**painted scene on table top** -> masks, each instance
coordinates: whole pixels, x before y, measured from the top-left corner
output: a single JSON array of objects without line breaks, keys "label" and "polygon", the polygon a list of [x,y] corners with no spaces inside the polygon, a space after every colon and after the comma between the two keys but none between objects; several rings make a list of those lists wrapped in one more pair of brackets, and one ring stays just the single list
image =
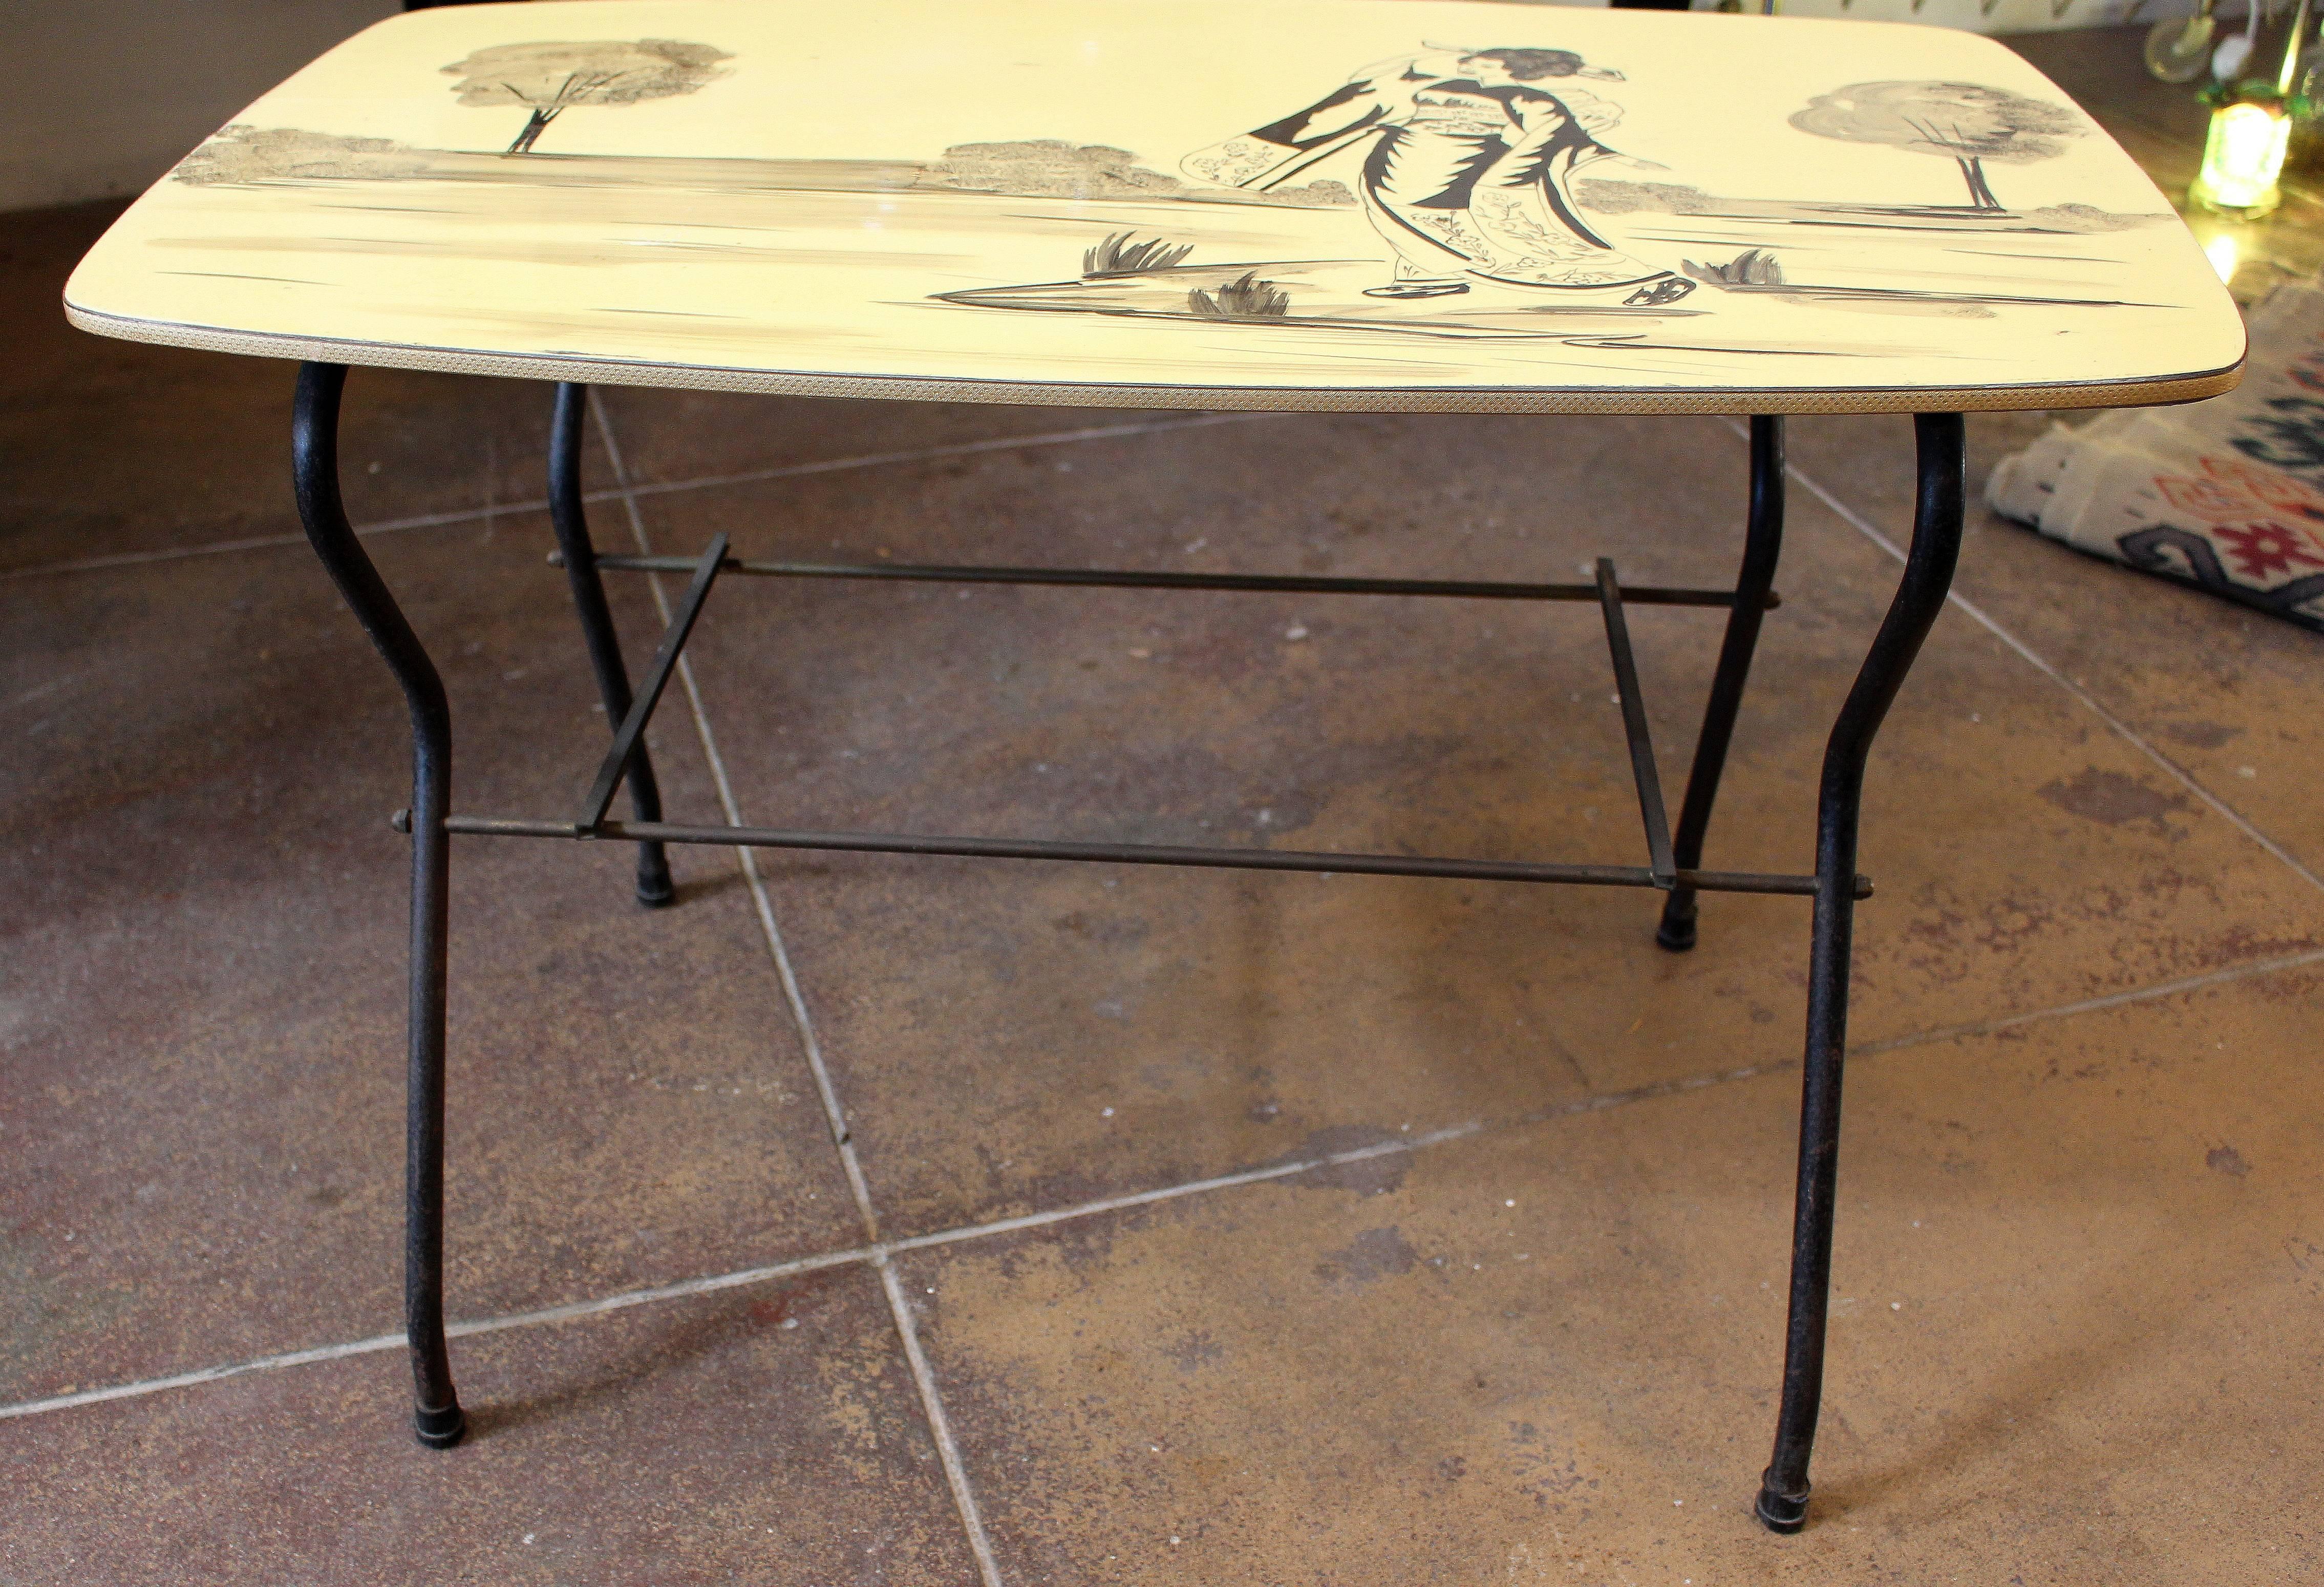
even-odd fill
[{"label": "painted scene on table top", "polygon": [[[392,91],[438,101],[430,125],[459,134],[420,141],[319,125],[229,125],[180,164],[144,242],[150,269],[246,294],[357,296],[381,339],[716,364],[898,373],[1117,381],[1469,381],[1758,385],[1781,364],[1794,381],[1852,385],[1846,362],[1911,359],[1932,384],[2006,381],[2027,337],[2117,339],[2208,309],[2152,266],[2162,243],[2192,253],[2160,195],[2122,183],[2126,161],[2080,111],[2052,94],[1942,77],[1838,75],[1776,97],[1739,90],[1717,106],[1655,94],[1656,57],[1531,14],[1474,42],[1428,42],[1371,61],[1278,58],[1279,92],[1188,93],[1175,146],[1104,142],[1105,127],[1055,125],[1039,101],[981,106],[976,121],[1017,120],[1023,136],[954,143],[914,155],[777,157],[722,147],[723,114],[752,95],[753,50],[734,38],[524,39],[475,47]],[[2078,200],[2077,164],[2105,159],[2112,207]],[[659,110],[657,147],[630,145],[623,123]]]}]

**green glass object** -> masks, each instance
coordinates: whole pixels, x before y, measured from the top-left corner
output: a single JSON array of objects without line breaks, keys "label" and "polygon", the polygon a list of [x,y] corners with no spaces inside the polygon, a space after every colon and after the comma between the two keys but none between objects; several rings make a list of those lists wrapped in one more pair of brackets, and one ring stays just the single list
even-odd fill
[{"label": "green glass object", "polygon": [[2273,84],[2254,78],[2233,86],[2222,85],[2204,94],[2212,112],[2200,171],[2190,186],[2189,198],[2207,208],[2238,218],[2255,218],[2271,212],[2282,199],[2278,180],[2284,162],[2292,121],[2288,103]]}]

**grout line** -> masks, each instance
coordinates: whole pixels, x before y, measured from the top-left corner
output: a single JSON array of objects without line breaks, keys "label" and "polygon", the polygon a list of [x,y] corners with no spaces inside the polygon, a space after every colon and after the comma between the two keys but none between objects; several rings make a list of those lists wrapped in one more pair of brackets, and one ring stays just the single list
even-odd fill
[{"label": "grout line", "polygon": [[[1981,608],[1957,591],[1949,591],[1946,599],[2094,714],[2116,734],[2143,752],[2168,775],[2274,858],[2312,885],[2324,890],[2324,880],[2203,785],[2194,776],[2104,706],[2082,686],[2070,679]],[[1901,564],[1906,552],[1861,514],[1794,466],[1786,464],[1785,472],[1820,499],[1826,506]]]},{"label": "grout line", "polygon": [[[799,1258],[783,1262],[705,1277],[526,1312],[447,1324],[447,1337],[458,1338],[488,1334],[521,1327],[562,1323],[666,1300],[711,1293],[868,1259],[873,1255],[870,1248],[856,1248]],[[390,1343],[400,1346],[405,1342],[403,1334],[387,1336]]]},{"label": "grout line", "polygon": [[145,1379],[0,1407],[1,1420],[198,1385],[255,1372],[285,1369],[403,1347],[407,1336],[401,1333],[353,1342],[277,1354],[233,1364],[206,1368],[158,1379]]},{"label": "grout line", "polygon": [[[1800,1061],[1788,1058],[1673,1079],[1560,1103],[1500,1121],[1480,1121],[1239,1172],[1097,1199],[1057,1208],[528,1312],[447,1324],[448,1336],[466,1337],[575,1320],[665,1300],[739,1287],[791,1275],[862,1261],[882,1267],[897,1255],[1041,1227],[1422,1150],[1450,1141],[1491,1135],[1796,1069]],[[2178,995],[2324,961],[2322,949],[2092,999],[1849,1047],[1849,1057],[1861,1059],[1946,1040]],[[190,1387],[258,1371],[279,1370],[402,1348],[405,1335],[396,1333],[0,1407],[0,1420]],[[918,1352],[916,1331],[906,1345],[908,1361]]]},{"label": "grout line", "polygon": [[1849,1057],[1865,1057],[1955,1038],[1982,1035],[2038,1022],[2166,998],[2183,992],[2324,962],[2324,949],[2317,949],[2040,1010],[1940,1028],[1849,1048]]},{"label": "grout line", "polygon": [[[918,1330],[918,1323],[880,1241],[879,1220],[846,1118],[752,850],[738,846],[733,852],[753,900],[773,965],[778,973],[825,1113],[827,1125],[868,1238],[873,1242],[873,1260],[968,1545],[976,1560],[982,1587],[1002,1587],[999,1568]],[[692,666],[682,654],[678,667],[724,813],[733,826],[746,825],[720,752]],[[634,494],[627,488],[625,466],[604,403],[591,392],[592,409],[641,553],[652,555],[652,545]],[[670,610],[660,574],[650,574],[648,583],[666,624]]]},{"label": "grout line", "polygon": [[[1309,1158],[1284,1161],[1225,1175],[1105,1197],[1064,1207],[887,1241],[884,1249],[892,1252],[908,1252],[1047,1226],[1088,1216],[1151,1205],[1183,1197],[1279,1179],[1404,1153],[1503,1128],[1512,1128],[1541,1121],[1531,1114],[1497,1125],[1481,1121],[1444,1127],[1408,1138],[1403,1137]],[[1591,1109],[1576,1103],[1563,1112],[1583,1112]],[[1621,1101],[1638,1100],[1625,1093],[1609,1093]]]},{"label": "grout line", "polygon": [[[289,533],[138,552],[123,553],[0,571],[0,581],[90,571],[307,543],[303,533]],[[488,526],[496,516],[547,512],[549,503],[543,498],[512,503],[493,503],[488,492],[485,506],[383,521],[354,528],[353,533],[364,537],[483,521]],[[613,498],[617,493],[598,491],[586,499],[600,501]]]},{"label": "grout line", "polygon": [[893,1265],[883,1253],[874,1261],[893,1315],[932,1435],[983,1587],[1001,1587],[1001,1573],[931,1370],[919,1341],[915,1315]]},{"label": "grout line", "polygon": [[0,571],[0,581],[92,571],[189,558],[300,544],[304,536],[294,534],[281,534],[208,543],[200,546],[115,554],[21,567]]},{"label": "grout line", "polygon": [[[1268,1181],[1421,1149],[1444,1141],[1744,1078],[1761,1072],[1766,1066],[1669,1082],[1569,1103],[1501,1123],[1473,1122],[1237,1173],[1081,1203],[1071,1206],[673,1283],[523,1313],[449,1324],[447,1335],[458,1338],[576,1320],[659,1301],[713,1292],[854,1262],[869,1262],[887,1275],[892,1256],[990,1235],[1000,1235],[1240,1186]],[[1,1419],[159,1392],[263,1370],[278,1370],[401,1348],[406,1336],[396,1333],[1,1407]],[[914,1327],[903,1331],[906,1352],[927,1402],[936,1405],[933,1382]],[[898,1309],[902,1296],[890,1287],[890,1310]],[[957,1494],[973,1512],[973,1499]],[[940,1454],[948,1444],[948,1436],[940,1438]],[[981,1520],[973,1536],[982,1538]]]},{"label": "grout line", "polygon": [[[1023,448],[1037,448],[1216,425],[1285,418],[1285,413],[1201,414],[1192,418],[1094,427],[825,460],[729,475],[635,485],[585,493],[584,502],[595,503],[879,466],[948,457]],[[111,555],[0,570],[0,581],[83,572],[305,543],[303,534],[290,533]],[[544,498],[383,521],[354,529],[362,537],[492,520],[495,516],[546,512],[549,504]],[[602,407],[595,408],[601,434],[606,433]]]},{"label": "grout line", "polygon": [[[880,1235],[876,1213],[852,1141],[852,1133],[831,1077],[752,851],[745,846],[733,850],[749,889],[826,1116],[826,1121],[868,1238],[876,1241]],[[690,660],[681,654],[677,666],[724,814],[733,826],[746,825],[715,738]],[[602,403],[593,391],[589,400],[617,482],[626,481],[626,468]],[[634,498],[624,484],[621,492],[635,541],[642,554],[652,555],[652,543]],[[649,586],[665,624],[670,620],[670,607],[661,574],[649,574]]]},{"label": "grout line", "polygon": [[[1291,414],[1269,412],[1232,412],[1197,415],[1190,418],[1093,427],[1015,438],[994,438],[845,458],[823,460],[678,482],[626,486],[629,496],[653,496],[694,490],[885,466],[890,464],[991,452],[1055,446],[1183,429],[1286,418]],[[601,434],[607,428],[602,408],[597,411]]]},{"label": "grout line", "polygon": [[[801,1041],[803,1049],[823,1106],[828,1127],[868,1238],[876,1241],[881,1237],[877,1216],[845,1115],[788,951],[772,910],[771,902],[753,850],[740,847],[734,851]],[[715,749],[692,670],[681,661],[681,674],[724,812],[733,825],[743,825],[724,764]]]},{"label": "grout line", "polygon": [[[305,544],[304,534],[290,533],[139,552],[124,553],[0,571],[0,581],[92,571],[244,551]],[[540,501],[391,520],[355,529],[359,537],[475,521],[496,512],[508,513],[547,510],[547,502]]]}]

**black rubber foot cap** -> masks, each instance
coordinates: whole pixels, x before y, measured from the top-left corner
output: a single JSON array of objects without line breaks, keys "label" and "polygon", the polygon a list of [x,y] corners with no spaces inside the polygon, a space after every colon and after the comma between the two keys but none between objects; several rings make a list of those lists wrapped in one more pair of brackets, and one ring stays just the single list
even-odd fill
[{"label": "black rubber foot cap", "polygon": [[675,900],[675,887],[666,861],[659,853],[642,856],[636,876],[636,897],[641,905],[649,908],[666,907]]},{"label": "black rubber foot cap", "polygon": [[456,1404],[442,1410],[414,1409],[414,1429],[418,1440],[426,1446],[438,1449],[449,1448],[462,1441],[467,1429],[464,1413]]},{"label": "black rubber foot cap", "polygon": [[1781,1535],[1794,1535],[1803,1529],[1809,1502],[1804,1495],[1795,1498],[1775,1493],[1763,1487],[1755,1507],[1756,1517],[1769,1531]]},{"label": "black rubber foot cap", "polygon": [[1696,946],[1697,928],[1695,918],[1691,915],[1681,919],[1665,916],[1657,929],[1655,940],[1660,946],[1671,952],[1687,952]]}]

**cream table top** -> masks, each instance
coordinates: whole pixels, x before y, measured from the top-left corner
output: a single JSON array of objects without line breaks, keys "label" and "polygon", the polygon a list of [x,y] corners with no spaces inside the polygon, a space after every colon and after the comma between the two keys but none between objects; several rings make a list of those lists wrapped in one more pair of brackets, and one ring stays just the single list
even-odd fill
[{"label": "cream table top", "polygon": [[107,336],[252,355],[538,378],[794,393],[1200,408],[1585,412],[1924,411],[2132,405],[2197,399],[2232,387],[2245,348],[2240,318],[2156,187],[2061,91],[2001,44],[1954,31],[1868,22],[1369,0],[547,0],[420,10],[368,28],[257,101],[134,204],[78,268],[65,297],[74,324]]}]

